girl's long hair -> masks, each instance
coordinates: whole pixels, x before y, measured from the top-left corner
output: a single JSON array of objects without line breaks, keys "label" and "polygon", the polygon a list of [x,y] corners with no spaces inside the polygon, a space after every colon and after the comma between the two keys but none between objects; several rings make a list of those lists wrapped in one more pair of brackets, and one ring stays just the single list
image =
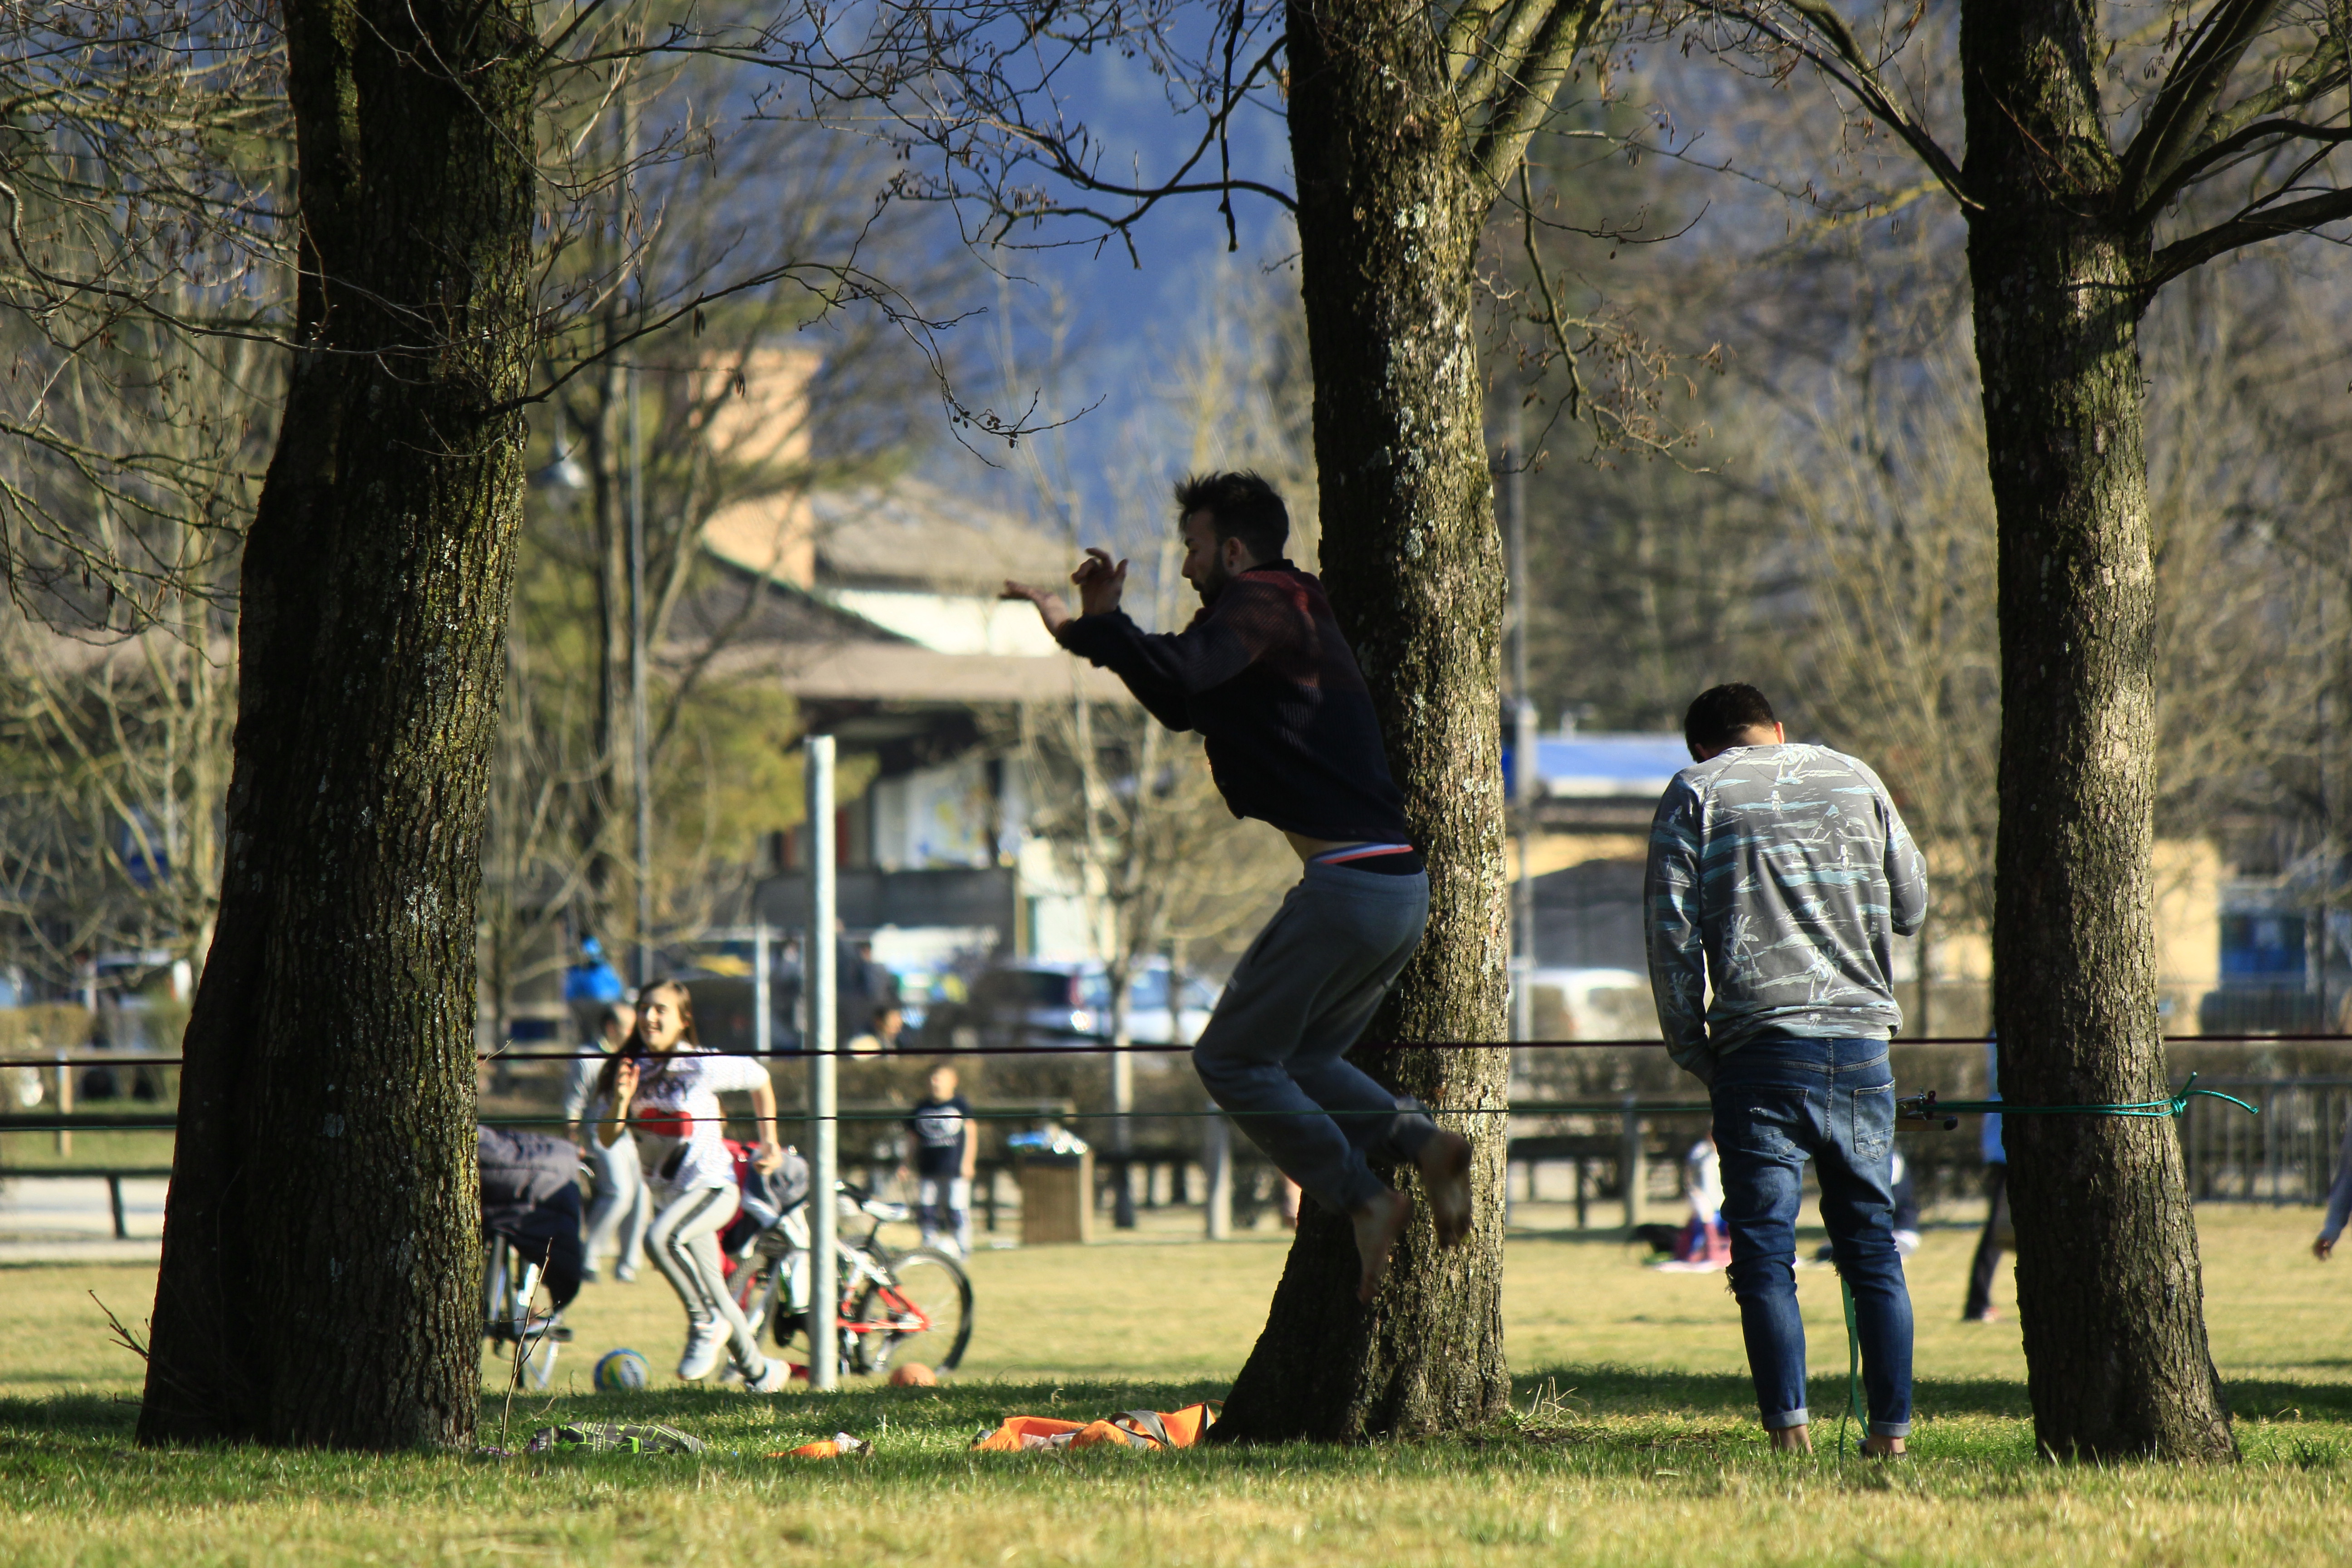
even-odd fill
[{"label": "girl's long hair", "polygon": [[638,1060],[652,1054],[645,1039],[645,1001],[657,992],[667,991],[674,994],[681,1024],[680,1045],[699,1047],[689,989],[681,982],[673,978],[655,982],[641,988],[636,994],[636,1022],[625,1042],[608,1057],[599,1071],[596,1096],[609,1102],[614,1093],[620,1064],[625,1060]]}]

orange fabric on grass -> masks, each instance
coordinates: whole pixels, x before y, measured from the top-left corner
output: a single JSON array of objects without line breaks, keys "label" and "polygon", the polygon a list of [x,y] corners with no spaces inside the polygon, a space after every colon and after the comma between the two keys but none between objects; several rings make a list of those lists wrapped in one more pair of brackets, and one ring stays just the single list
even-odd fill
[{"label": "orange fabric on grass", "polygon": [[1083,1448],[1112,1443],[1140,1449],[1181,1448],[1192,1447],[1215,1419],[1215,1408],[1205,1403],[1169,1413],[1131,1411],[1109,1418],[1081,1422],[1030,1415],[1009,1416],[993,1431],[982,1434],[971,1446],[975,1451],[1022,1452],[1048,1447]]}]

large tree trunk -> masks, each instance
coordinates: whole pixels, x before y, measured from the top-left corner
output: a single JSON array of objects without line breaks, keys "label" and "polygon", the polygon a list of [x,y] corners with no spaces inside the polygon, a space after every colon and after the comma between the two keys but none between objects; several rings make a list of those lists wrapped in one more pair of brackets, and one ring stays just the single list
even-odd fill
[{"label": "large tree trunk", "polygon": [[475,917],[488,760],[502,678],[503,629],[520,510],[523,425],[509,406],[524,381],[530,229],[530,31],[522,0],[288,0],[289,88],[297,117],[303,246],[297,358],[280,435],[244,559],[237,721],[220,919],[186,1037],[181,1119],[140,1435],[145,1442],[223,1439],[373,1448],[469,1445],[478,1415],[481,1328],[474,1122]]},{"label": "large tree trunk", "polygon": [[[2169,1094],[2157,1010],[2150,871],[2156,731],[2152,685],[2153,577],[2149,552],[2137,331],[2148,238],[2116,224],[2117,172],[2095,96],[2094,13],[2068,0],[1968,0],[1962,33],[1970,189],[1987,205],[1969,220],[1976,334],[2000,542],[1999,595],[2003,684],[1994,948],[2002,1093],[2023,1104],[2144,1103]],[[2231,1458],[2235,1451],[2202,1325],[2200,1258],[2176,1127],[2168,1118],[2013,1116],[2005,1121],[2021,1323],[2039,1444],[2058,1457]]]},{"label": "large tree trunk", "polygon": [[[1429,858],[1433,903],[1428,934],[1367,1041],[1504,1039],[1506,938],[1497,683],[1504,574],[1493,515],[1472,310],[1473,261],[1486,210],[1423,11],[1397,0],[1291,0],[1289,106],[1321,491],[1323,578],[1371,689],[1416,838]],[[1503,1117],[1441,1117],[1474,1139],[1476,1223],[1463,1247],[1437,1252],[1424,1208],[1401,1247],[1389,1283],[1369,1309],[1356,1303],[1357,1257],[1348,1219],[1307,1206],[1265,1331],[1234,1387],[1218,1434],[1227,1439],[1349,1439],[1455,1428],[1492,1418],[1508,1401],[1500,1317]],[[1502,1109],[1507,1091],[1507,1051],[1397,1051],[1367,1043],[1357,1060],[1436,1107]]]}]

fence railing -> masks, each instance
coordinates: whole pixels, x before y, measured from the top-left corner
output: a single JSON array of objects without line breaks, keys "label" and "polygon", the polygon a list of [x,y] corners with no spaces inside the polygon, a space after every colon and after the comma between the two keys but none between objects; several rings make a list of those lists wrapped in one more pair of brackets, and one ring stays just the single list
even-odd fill
[{"label": "fence railing", "polygon": [[2256,1106],[2262,1114],[2252,1118],[2215,1101],[2195,1100],[2179,1122],[2189,1186],[2194,1201],[2315,1205],[2324,1203],[2336,1175],[2336,1161],[2352,1110],[2352,1076],[2200,1079],[2200,1086],[2222,1089]]}]

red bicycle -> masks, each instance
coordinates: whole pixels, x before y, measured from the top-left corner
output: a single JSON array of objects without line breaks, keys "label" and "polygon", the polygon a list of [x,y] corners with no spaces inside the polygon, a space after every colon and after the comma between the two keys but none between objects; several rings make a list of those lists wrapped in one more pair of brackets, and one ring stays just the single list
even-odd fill
[{"label": "red bicycle", "polygon": [[[885,1373],[894,1363],[920,1363],[941,1373],[954,1370],[969,1344],[972,1328],[973,1289],[958,1260],[929,1246],[894,1252],[878,1239],[882,1225],[907,1221],[909,1210],[846,1182],[835,1184],[845,1232],[838,1240],[840,1365],[862,1375]],[[738,1304],[755,1334],[765,1327],[781,1348],[805,1337],[809,1245],[806,1202],[795,1199],[778,1211],[746,1191],[743,1205],[751,1234],[730,1249],[736,1264],[730,1282]],[[870,1222],[862,1239],[845,1233],[860,1217]]]}]

